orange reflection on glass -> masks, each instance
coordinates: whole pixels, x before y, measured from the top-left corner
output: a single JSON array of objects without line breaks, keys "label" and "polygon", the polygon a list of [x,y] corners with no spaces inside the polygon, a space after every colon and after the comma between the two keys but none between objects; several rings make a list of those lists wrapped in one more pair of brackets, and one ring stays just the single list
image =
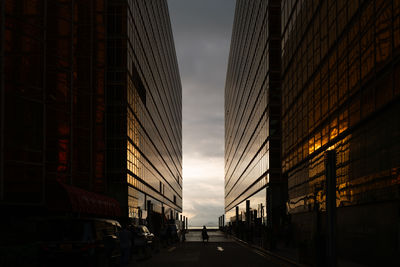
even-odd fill
[{"label": "orange reflection on glass", "polygon": [[309,154],[312,154],[314,151],[314,137],[312,137],[309,141]]},{"label": "orange reflection on glass", "polygon": [[321,146],[321,134],[319,131],[315,136],[315,151],[319,149]]},{"label": "orange reflection on glass", "polygon": [[348,126],[348,112],[346,109],[344,112],[340,114],[339,119],[340,123],[339,124],[339,133],[341,133],[346,130],[347,130]]},{"label": "orange reflection on glass", "polygon": [[67,139],[59,139],[58,144],[58,149],[59,147],[58,154],[58,162],[57,171],[60,172],[66,171],[67,167],[67,153],[69,140]]},{"label": "orange reflection on glass", "polygon": [[400,184],[400,168],[392,168],[391,171],[391,176],[393,177],[392,182],[392,184]]},{"label": "orange reflection on glass", "polygon": [[330,140],[335,139],[333,138],[337,137],[338,133],[337,124],[337,118],[336,118],[332,120],[330,127]]},{"label": "orange reflection on glass", "polygon": [[322,146],[323,146],[328,143],[329,135],[328,136],[329,130],[329,126],[327,126],[323,128],[322,133]]},{"label": "orange reflection on glass", "polygon": [[303,145],[303,158],[306,158],[308,155],[308,144],[306,141]]}]

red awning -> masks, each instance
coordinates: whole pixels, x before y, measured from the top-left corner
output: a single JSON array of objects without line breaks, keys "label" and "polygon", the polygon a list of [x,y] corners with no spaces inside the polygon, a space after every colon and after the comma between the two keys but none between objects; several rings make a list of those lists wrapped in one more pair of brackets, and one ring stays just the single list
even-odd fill
[{"label": "red awning", "polygon": [[[89,214],[102,216],[115,217],[121,216],[121,211],[119,203],[113,198],[96,193],[92,192],[73,186],[65,184],[60,182],[59,184],[65,193],[63,194],[56,194],[58,190],[52,191],[51,197],[47,200],[49,207],[53,210],[63,210],[85,214]],[[65,199],[65,194],[66,192],[67,199]]]}]

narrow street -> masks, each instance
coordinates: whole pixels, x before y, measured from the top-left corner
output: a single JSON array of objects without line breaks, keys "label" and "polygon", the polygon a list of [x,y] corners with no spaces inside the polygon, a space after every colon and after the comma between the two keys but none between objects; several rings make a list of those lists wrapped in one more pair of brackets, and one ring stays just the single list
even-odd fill
[{"label": "narrow street", "polygon": [[230,238],[224,236],[223,232],[215,231],[209,231],[210,241],[204,244],[201,240],[201,231],[191,231],[186,235],[187,241],[184,243],[178,243],[169,247],[161,249],[159,253],[155,254],[150,258],[131,262],[130,266],[152,267],[157,266],[182,266],[180,267],[210,266],[288,266],[287,263],[281,263],[276,259],[255,250],[250,249]]}]

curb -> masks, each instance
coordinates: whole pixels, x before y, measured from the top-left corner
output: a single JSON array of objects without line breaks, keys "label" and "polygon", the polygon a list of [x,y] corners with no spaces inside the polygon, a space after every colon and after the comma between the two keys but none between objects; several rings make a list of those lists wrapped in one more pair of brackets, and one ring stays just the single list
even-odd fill
[{"label": "curb", "polygon": [[231,237],[237,242],[242,244],[253,249],[255,249],[259,251],[268,255],[269,256],[273,257],[290,264],[293,266],[304,267],[308,267],[308,265],[301,264],[291,259],[287,258],[275,253],[257,246],[251,244],[236,237],[232,235]]}]

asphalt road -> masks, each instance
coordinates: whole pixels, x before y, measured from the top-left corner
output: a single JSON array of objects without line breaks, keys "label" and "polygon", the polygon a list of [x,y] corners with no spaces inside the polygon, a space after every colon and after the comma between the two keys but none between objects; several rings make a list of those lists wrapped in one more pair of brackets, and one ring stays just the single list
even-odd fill
[{"label": "asphalt road", "polygon": [[289,266],[259,251],[251,249],[246,246],[236,242],[232,239],[226,237],[220,232],[209,232],[210,242],[204,244],[200,238],[201,232],[194,231],[187,234],[187,242],[176,244],[163,249],[158,253],[153,255],[151,258],[142,260],[133,260],[129,266],[153,267],[160,266],[164,267],[171,266],[177,267],[218,266],[274,266]]}]

